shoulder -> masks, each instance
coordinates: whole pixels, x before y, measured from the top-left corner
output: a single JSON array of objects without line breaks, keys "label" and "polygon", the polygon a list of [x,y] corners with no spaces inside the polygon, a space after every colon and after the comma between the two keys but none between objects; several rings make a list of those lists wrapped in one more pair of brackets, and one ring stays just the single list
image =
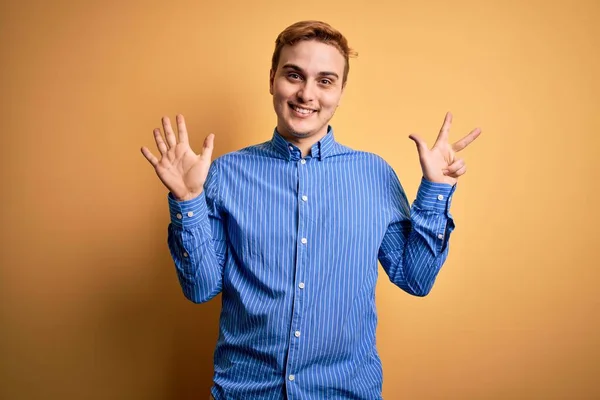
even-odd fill
[{"label": "shoulder", "polygon": [[374,169],[384,171],[391,171],[392,168],[388,162],[381,156],[375,153],[354,149],[344,145],[338,144],[334,155],[332,159],[340,158],[351,162],[358,163],[370,169]]},{"label": "shoulder", "polygon": [[216,158],[212,163],[218,164],[220,166],[228,166],[244,164],[250,162],[258,160],[256,159],[273,158],[273,152],[269,142],[264,142],[257,144],[248,146],[235,151],[226,153]]}]

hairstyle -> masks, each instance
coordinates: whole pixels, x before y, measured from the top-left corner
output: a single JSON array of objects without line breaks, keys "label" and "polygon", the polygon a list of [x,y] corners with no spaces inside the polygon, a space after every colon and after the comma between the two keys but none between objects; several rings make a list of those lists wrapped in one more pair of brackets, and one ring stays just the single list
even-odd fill
[{"label": "hairstyle", "polygon": [[286,45],[292,46],[302,40],[316,40],[333,46],[338,49],[345,59],[345,65],[342,84],[345,85],[349,70],[349,57],[358,57],[358,53],[349,47],[347,39],[338,31],[325,22],[308,20],[310,21],[301,21],[293,24],[280,33],[275,42],[275,49],[272,58],[272,71],[275,72],[279,63],[280,55],[283,47]]}]

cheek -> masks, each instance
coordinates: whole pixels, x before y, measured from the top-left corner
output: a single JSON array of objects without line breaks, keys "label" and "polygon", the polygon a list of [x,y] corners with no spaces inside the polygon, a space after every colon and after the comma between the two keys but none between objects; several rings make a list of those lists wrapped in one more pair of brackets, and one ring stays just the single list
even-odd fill
[{"label": "cheek", "polygon": [[322,106],[329,108],[335,109],[337,106],[340,100],[341,96],[341,94],[336,92],[337,93],[329,93],[325,94],[322,98]]},{"label": "cheek", "polygon": [[288,102],[286,97],[281,95],[277,95],[279,96],[274,96],[274,103],[275,107],[279,113],[286,113],[288,108]]},{"label": "cheek", "polygon": [[281,99],[286,99],[292,95],[294,88],[285,82],[278,80],[279,81],[275,81],[273,88],[273,94],[276,98]]},{"label": "cheek", "polygon": [[284,117],[287,115],[288,111],[287,99],[279,93],[275,92],[273,96],[273,104],[276,114],[280,117]]},{"label": "cheek", "polygon": [[282,96],[275,96],[274,99],[275,106],[280,112],[284,112],[288,107],[287,104],[287,100]]}]

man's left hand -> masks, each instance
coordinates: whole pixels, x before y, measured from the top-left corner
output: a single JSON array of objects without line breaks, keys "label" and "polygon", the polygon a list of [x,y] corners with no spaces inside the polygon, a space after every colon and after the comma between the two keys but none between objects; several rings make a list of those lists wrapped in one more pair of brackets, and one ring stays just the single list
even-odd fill
[{"label": "man's left hand", "polygon": [[463,175],[466,171],[466,165],[463,159],[457,157],[457,153],[465,148],[481,134],[481,129],[477,128],[473,130],[467,135],[453,144],[448,144],[448,139],[450,128],[452,121],[452,115],[449,111],[445,117],[444,122],[433,147],[430,150],[423,139],[416,135],[412,134],[408,137],[416,143],[423,175],[426,180],[436,183],[446,183],[451,185],[455,185],[459,176]]}]

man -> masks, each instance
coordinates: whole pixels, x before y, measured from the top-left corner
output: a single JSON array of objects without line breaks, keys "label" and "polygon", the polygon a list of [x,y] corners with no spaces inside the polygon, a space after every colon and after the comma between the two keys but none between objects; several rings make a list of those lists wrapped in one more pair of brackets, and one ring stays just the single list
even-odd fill
[{"label": "man", "polygon": [[479,128],[452,145],[448,143],[451,114],[447,114],[435,144],[430,150],[420,137],[410,136],[416,143],[423,174],[422,181],[412,209],[392,168],[377,155],[353,150],[338,143],[329,123],[343,94],[349,69],[348,58],[354,55],[345,38],[328,24],[307,20],[290,26],[278,36],[270,73],[270,89],[278,123],[271,140],[220,157],[211,164],[214,136],[209,134],[199,155],[190,150],[184,116],[177,115],[178,141],[167,116],[162,119],[165,139],[158,128],[153,133],[162,158],[158,159],[145,147],[141,150],[170,192],[168,198],[172,220],[168,232],[168,242],[184,295],[193,302],[202,303],[222,292],[220,331],[214,357],[214,383],[211,392],[215,399],[381,399],[382,369],[375,343],[376,322],[375,291],[379,261],[392,282],[412,295],[427,295],[448,253],[448,239],[455,225],[448,211],[458,177],[466,172],[465,163],[455,155],[479,135]]}]

